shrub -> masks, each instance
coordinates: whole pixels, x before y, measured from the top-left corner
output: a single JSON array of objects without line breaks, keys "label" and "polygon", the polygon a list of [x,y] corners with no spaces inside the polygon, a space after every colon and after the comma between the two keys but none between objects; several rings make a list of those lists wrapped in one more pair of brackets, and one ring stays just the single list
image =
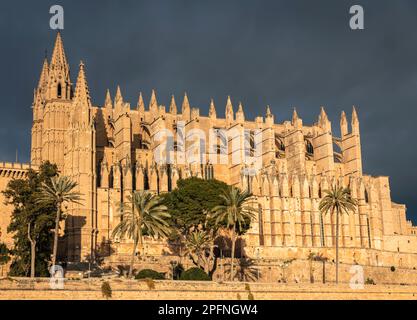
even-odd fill
[{"label": "shrub", "polygon": [[245,286],[245,290],[250,292],[250,288],[249,284],[246,283]]},{"label": "shrub", "polygon": [[192,268],[191,268],[181,274],[180,280],[185,280],[204,281],[209,281],[211,280],[209,276],[200,268],[196,267]]},{"label": "shrub", "polygon": [[375,281],[371,278],[367,278],[365,282],[365,284],[370,285],[376,285]]},{"label": "shrub", "polygon": [[150,279],[159,280],[163,280],[165,279],[164,274],[163,274],[151,269],[142,269],[135,277],[135,279]]},{"label": "shrub", "polygon": [[248,295],[248,300],[255,300],[254,297],[254,296],[250,291]]},{"label": "shrub", "polygon": [[104,298],[108,299],[112,297],[112,290],[110,285],[109,282],[105,281],[102,285],[101,288],[102,294]]},{"label": "shrub", "polygon": [[395,272],[396,268],[393,266],[391,266],[390,270],[393,272]]}]

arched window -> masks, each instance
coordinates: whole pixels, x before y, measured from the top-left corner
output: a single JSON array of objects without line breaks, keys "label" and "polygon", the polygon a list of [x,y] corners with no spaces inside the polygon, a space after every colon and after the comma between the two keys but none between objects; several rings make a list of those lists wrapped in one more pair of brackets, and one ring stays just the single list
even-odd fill
[{"label": "arched window", "polygon": [[305,140],[306,150],[307,154],[309,155],[313,155],[314,153],[314,149],[312,144],[309,140]]},{"label": "arched window", "polygon": [[369,198],[367,190],[365,189],[364,195],[365,199],[365,202],[368,203],[369,203]]},{"label": "arched window", "polygon": [[283,142],[283,138],[277,134],[275,136],[275,148],[276,158],[285,158],[285,145]]},{"label": "arched window", "polygon": [[57,87],[57,97],[60,98],[62,97],[62,87],[60,83],[59,83]]},{"label": "arched window", "polygon": [[144,190],[148,190],[150,189],[149,186],[149,177],[147,168],[144,172]]}]

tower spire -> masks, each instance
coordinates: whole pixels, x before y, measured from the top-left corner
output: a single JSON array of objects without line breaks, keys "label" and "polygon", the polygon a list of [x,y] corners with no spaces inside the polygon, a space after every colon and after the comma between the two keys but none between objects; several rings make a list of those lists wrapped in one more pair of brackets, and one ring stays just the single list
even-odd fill
[{"label": "tower spire", "polygon": [[171,114],[176,115],[177,113],[177,108],[175,99],[174,95],[172,95],[171,100],[169,111]]},{"label": "tower spire", "polygon": [[142,92],[140,92],[137,105],[137,109],[140,113],[144,113],[145,111],[145,106],[142,94]]},{"label": "tower spire", "polygon": [[352,133],[359,133],[359,119],[355,106],[353,106],[352,115],[351,128],[352,126]]},{"label": "tower spire", "polygon": [[182,107],[182,112],[186,111],[190,109],[190,105],[187,93],[185,91],[184,96]]},{"label": "tower spire", "polygon": [[152,115],[153,114],[155,117],[158,113],[158,104],[156,96],[156,93],[154,89],[152,91],[151,98],[149,106],[149,109]]},{"label": "tower spire", "polygon": [[321,128],[329,130],[331,129],[330,126],[330,122],[323,106],[322,105],[321,109],[318,122]]},{"label": "tower spire", "polygon": [[228,96],[226,105],[225,116],[227,125],[229,125],[233,122],[234,116],[234,114],[232,102],[230,96]]},{"label": "tower spire", "polygon": [[293,111],[292,122],[293,125],[297,122],[299,118],[298,115],[296,108],[294,107]]},{"label": "tower spire", "polygon": [[117,87],[115,99],[115,105],[119,105],[118,104],[123,102],[123,99],[121,91],[119,84]]},{"label": "tower spire", "polygon": [[352,125],[355,124],[359,124],[359,120],[358,115],[356,109],[355,105],[354,107],[353,105],[352,116]]},{"label": "tower spire", "polygon": [[70,99],[71,95],[72,87],[70,77],[70,71],[65,52],[62,38],[60,32],[58,32],[56,38],[52,56],[49,66],[47,89],[47,98],[52,99]]},{"label": "tower spire", "polygon": [[340,123],[341,133],[342,137],[348,134],[348,124],[346,115],[347,114],[343,111],[342,110]]},{"label": "tower spire", "polygon": [[42,69],[40,77],[38,84],[38,91],[43,91],[45,88],[47,84],[48,79],[49,67],[48,61],[46,57],[45,56]]},{"label": "tower spire", "polygon": [[212,98],[210,103],[209,112],[209,117],[213,119],[216,119],[217,115],[216,114],[216,110],[213,98]]},{"label": "tower spire", "polygon": [[76,87],[74,97],[74,102],[79,106],[86,106],[90,107],[91,105],[91,100],[88,86],[83,62],[81,60],[79,67],[79,73],[77,79]]},{"label": "tower spire", "polygon": [[111,96],[110,91],[111,90],[107,89],[105,101],[105,105],[104,103],[105,108],[112,110],[111,109],[113,108]]},{"label": "tower spire", "polygon": [[191,110],[190,109],[190,105],[188,97],[186,92],[185,91],[181,111],[183,120],[187,121],[190,120],[190,114]]},{"label": "tower spire", "polygon": [[236,113],[236,121],[242,123],[245,121],[245,117],[243,109],[243,106],[241,102],[239,102],[238,111]]},{"label": "tower spire", "polygon": [[60,32],[58,32],[56,38],[52,56],[51,61],[51,66],[54,66],[55,70],[57,68],[62,68],[66,70],[64,71],[69,71],[68,63],[67,60],[64,48],[62,37]]}]

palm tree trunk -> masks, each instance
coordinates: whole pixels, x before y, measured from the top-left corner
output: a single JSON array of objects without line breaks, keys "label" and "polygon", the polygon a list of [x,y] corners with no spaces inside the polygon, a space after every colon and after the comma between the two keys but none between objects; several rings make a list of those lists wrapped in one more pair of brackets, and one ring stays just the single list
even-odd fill
[{"label": "palm tree trunk", "polygon": [[327,283],[326,282],[326,274],[325,263],[326,263],[323,259],[322,263],[323,265],[322,264],[323,269],[322,272],[322,276],[323,284]]},{"label": "palm tree trunk", "polygon": [[231,279],[229,280],[234,281],[234,267],[235,249],[236,240],[235,231],[235,225],[232,230],[232,244],[231,261]]},{"label": "palm tree trunk", "polygon": [[35,277],[35,268],[36,250],[36,241],[32,239],[31,234],[30,236],[31,230],[31,226],[29,222],[28,227],[28,238],[30,242],[31,250],[31,270],[30,277],[33,278]]},{"label": "palm tree trunk", "polygon": [[339,282],[339,244],[339,210],[336,210],[336,284],[340,283]]},{"label": "palm tree trunk", "polygon": [[130,264],[128,277],[131,278],[133,273],[133,269],[134,261],[137,247],[137,243],[138,243],[135,239],[134,244],[133,250],[132,254]]},{"label": "palm tree trunk", "polygon": [[53,246],[52,265],[52,266],[56,265],[57,251],[58,247],[59,231],[59,224],[61,216],[61,205],[62,204],[58,203],[58,208],[56,217],[55,222],[54,242]]}]

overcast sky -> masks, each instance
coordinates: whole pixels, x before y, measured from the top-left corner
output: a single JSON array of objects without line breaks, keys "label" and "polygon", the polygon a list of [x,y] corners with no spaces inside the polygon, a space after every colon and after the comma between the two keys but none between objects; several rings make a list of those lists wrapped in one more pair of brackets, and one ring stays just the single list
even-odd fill
[{"label": "overcast sky", "polygon": [[[417,222],[417,172],[415,160],[417,155],[414,139],[417,109],[417,0],[382,1],[307,0],[303,1],[245,1],[241,0],[211,1],[125,1],[28,1],[0,1],[0,92],[1,96],[0,139],[0,161],[14,161],[17,148],[20,162],[28,162],[30,157],[31,104],[46,48],[50,57],[55,34],[49,27],[49,7],[54,4],[63,5],[65,12],[65,29],[62,33],[67,54],[75,83],[79,60],[85,61],[90,89],[94,104],[102,105],[107,87],[114,94],[116,85],[120,83],[125,99],[136,105],[138,93],[142,91],[147,102],[152,88],[157,90],[159,104],[169,105],[170,94],[175,94],[179,105],[184,91],[188,93],[192,106],[201,108],[201,113],[206,115],[211,96],[215,99],[218,114],[223,115],[227,95],[231,95],[235,106],[242,100],[248,120],[263,114],[268,103],[278,123],[290,119],[292,108],[296,107],[305,124],[311,124],[316,121],[321,105],[325,106],[336,134],[339,134],[339,117],[342,110],[347,110],[350,119],[352,105],[357,105],[361,124],[364,173],[390,176],[393,201],[406,204],[410,218]],[[361,4],[365,11],[365,31],[352,31],[349,27],[349,7],[354,4]]]}]

